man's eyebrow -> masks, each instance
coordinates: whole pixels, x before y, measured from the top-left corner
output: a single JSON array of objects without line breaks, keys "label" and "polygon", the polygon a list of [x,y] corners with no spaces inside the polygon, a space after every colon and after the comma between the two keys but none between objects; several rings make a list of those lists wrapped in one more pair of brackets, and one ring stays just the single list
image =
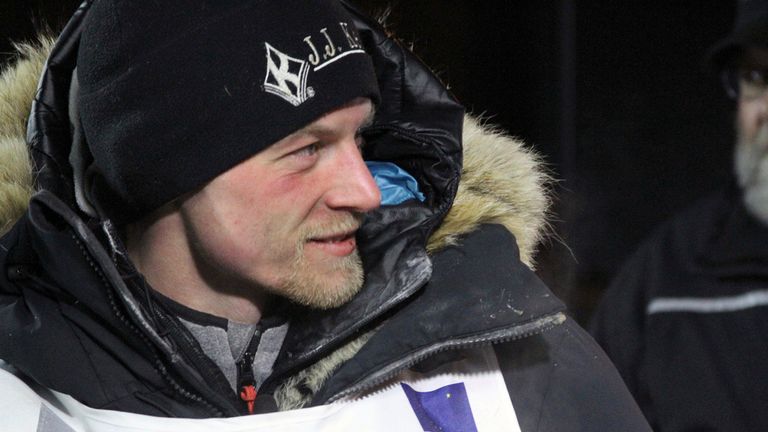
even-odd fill
[{"label": "man's eyebrow", "polygon": [[333,129],[325,126],[314,124],[310,124],[294,132],[291,136],[317,135],[329,135],[333,133]]},{"label": "man's eyebrow", "polygon": [[[314,124],[310,124],[305,127],[294,132],[291,136],[314,135],[330,135],[336,132],[334,129],[322,125]],[[375,117],[375,107],[372,107],[369,113],[360,126],[357,130],[361,130],[368,127],[372,125]]]}]

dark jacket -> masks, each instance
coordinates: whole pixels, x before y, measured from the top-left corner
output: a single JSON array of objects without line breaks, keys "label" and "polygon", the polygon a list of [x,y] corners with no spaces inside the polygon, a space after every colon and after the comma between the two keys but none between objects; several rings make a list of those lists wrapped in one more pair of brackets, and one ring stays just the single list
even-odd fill
[{"label": "dark jacket", "polygon": [[[265,411],[318,405],[364,394],[409,368],[427,371],[462,354],[462,350],[493,346],[522,430],[647,430],[647,426],[610,363],[587,335],[564,314],[563,307],[528,267],[542,229],[547,205],[543,174],[534,156],[515,141],[463,117],[463,108],[417,59],[383,31],[378,24],[354,12],[358,29],[377,69],[383,99],[373,124],[366,132],[366,159],[396,161],[417,178],[427,200],[385,207],[368,215],[358,238],[366,272],[366,285],[350,303],[330,311],[316,311],[289,304],[290,328],[273,373],[260,390],[256,406]],[[190,333],[160,303],[127,258],[118,231],[107,221],[86,216],[76,202],[77,172],[67,159],[73,146],[68,118],[72,71],[86,2],[68,25],[50,55],[34,100],[26,138],[35,166],[35,195],[0,244],[0,357],[40,385],[71,395],[88,406],[162,416],[203,417],[242,415],[246,408]],[[462,154],[462,126],[466,146]]]},{"label": "dark jacket", "polygon": [[768,387],[764,382],[768,374],[768,247],[768,228],[746,212],[737,190],[731,189],[707,197],[661,226],[645,241],[624,266],[605,294],[593,322],[593,334],[614,362],[652,425],[657,431],[761,431],[768,430]]}]

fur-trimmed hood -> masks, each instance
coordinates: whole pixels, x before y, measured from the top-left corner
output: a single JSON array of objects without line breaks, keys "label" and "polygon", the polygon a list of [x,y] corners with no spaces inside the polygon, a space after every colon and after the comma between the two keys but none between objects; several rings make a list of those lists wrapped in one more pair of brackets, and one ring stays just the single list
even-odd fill
[{"label": "fur-trimmed hood", "polygon": [[[430,237],[428,251],[433,252],[447,245],[457,243],[461,236],[476,229],[481,223],[501,223],[516,237],[523,262],[532,267],[537,245],[547,231],[547,214],[550,203],[548,194],[550,178],[544,169],[540,158],[520,141],[505,134],[498,129],[484,123],[468,114],[464,121],[463,143],[464,147],[464,161],[462,176],[454,203],[441,225]],[[37,43],[17,44],[18,58],[4,68],[0,77],[0,234],[4,234],[23,213],[34,190],[33,183],[34,175],[26,143],[26,124],[39,77],[54,40],[43,36]]]}]

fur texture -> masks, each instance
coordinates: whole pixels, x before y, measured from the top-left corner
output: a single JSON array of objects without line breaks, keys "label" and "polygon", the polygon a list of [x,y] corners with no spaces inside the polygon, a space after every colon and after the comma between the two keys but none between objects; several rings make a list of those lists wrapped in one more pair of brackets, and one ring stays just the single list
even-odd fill
[{"label": "fur texture", "polygon": [[496,128],[481,124],[477,118],[465,116],[463,136],[464,154],[462,176],[454,203],[444,221],[431,237],[428,246],[430,254],[445,246],[458,243],[461,236],[486,223],[497,223],[503,225],[514,234],[521,252],[521,260],[532,268],[537,244],[541,241],[547,229],[547,214],[551,202],[548,193],[551,178],[545,171],[539,156],[523,145],[520,141],[506,135]]},{"label": "fur texture", "polygon": [[31,104],[41,72],[49,51],[53,44],[53,38],[41,37],[36,43],[16,45],[17,56],[12,64],[2,70],[0,74],[0,235],[4,234],[10,227],[24,212],[33,190],[33,175],[25,141],[27,120]]},{"label": "fur texture", "polygon": [[274,396],[280,411],[302,408],[311,401],[312,397],[322,386],[337,368],[356,354],[375,332],[371,331],[360,336],[348,343],[320,361],[296,374],[281,384],[276,390]]}]

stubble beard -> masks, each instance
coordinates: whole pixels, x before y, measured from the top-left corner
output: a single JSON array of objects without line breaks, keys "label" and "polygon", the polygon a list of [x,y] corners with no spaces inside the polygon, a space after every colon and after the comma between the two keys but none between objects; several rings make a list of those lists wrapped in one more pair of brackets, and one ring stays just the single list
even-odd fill
[{"label": "stubble beard", "polygon": [[735,172],[738,183],[742,190],[744,203],[749,212],[764,223],[768,225],[768,124],[762,124],[752,140],[744,138],[742,131],[737,128],[737,143],[734,156]]},{"label": "stubble beard", "polygon": [[[349,255],[342,257],[334,257],[330,262],[314,264],[328,266],[320,273],[308,261],[304,250],[307,240],[332,233],[341,232],[357,228],[361,224],[363,216],[352,213],[349,217],[336,221],[331,225],[309,227],[302,229],[298,238],[290,274],[283,284],[281,294],[300,304],[314,308],[327,309],[343,305],[358,293],[364,283],[364,275],[362,262],[357,248]],[[331,273],[333,278],[327,277]]]}]

